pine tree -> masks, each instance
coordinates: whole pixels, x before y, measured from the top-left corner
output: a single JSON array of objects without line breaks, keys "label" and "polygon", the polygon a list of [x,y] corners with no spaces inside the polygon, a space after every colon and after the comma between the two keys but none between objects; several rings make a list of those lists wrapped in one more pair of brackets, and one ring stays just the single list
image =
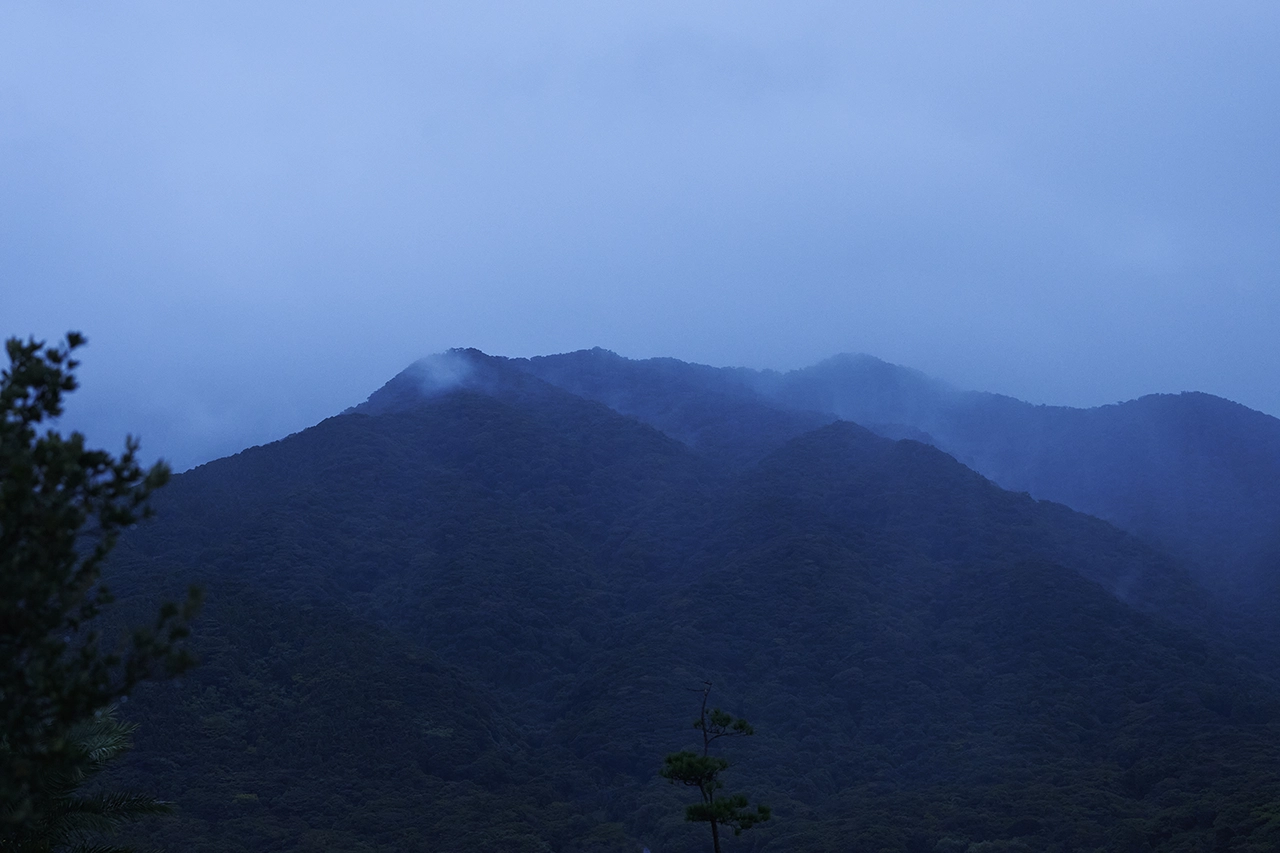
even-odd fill
[{"label": "pine tree", "polygon": [[135,630],[123,649],[103,648],[94,620],[113,599],[100,571],[120,532],[149,514],[148,497],[170,477],[163,462],[144,470],[137,460],[138,443],[130,437],[119,459],[105,451],[86,449],[84,435],[37,431],[45,421],[62,415],[64,395],[76,389],[74,350],[85,342],[81,335],[71,332],[61,347],[10,339],[5,343],[10,365],[0,375],[0,850],[13,849],[17,839],[31,839],[33,828],[46,824],[57,804],[48,796],[46,781],[73,773],[84,760],[72,734],[144,679],[179,672],[193,663],[183,644],[200,595],[193,589],[184,607],[166,603],[151,626]]},{"label": "pine tree", "polygon": [[69,729],[66,736],[74,757],[72,761],[32,780],[34,792],[45,806],[21,837],[0,846],[0,850],[27,853],[54,851],[61,853],[131,853],[130,848],[102,844],[99,839],[125,824],[149,815],[168,813],[172,806],[146,794],[104,790],[83,791],[98,773],[132,746],[131,735],[137,726],[123,723],[113,706],[91,718],[77,723]]},{"label": "pine tree", "polygon": [[721,853],[720,827],[730,827],[736,836],[771,817],[770,807],[759,804],[754,812],[748,810],[748,797],[742,794],[716,795],[724,787],[719,775],[731,766],[727,760],[710,754],[711,744],[720,738],[750,736],[755,732],[746,719],[736,718],[719,708],[707,709],[711,683],[706,681],[703,691],[699,718],[692,725],[701,732],[703,743],[702,752],[682,751],[666,755],[660,775],[671,782],[698,788],[702,801],[686,807],[686,821],[710,823],[714,853]]}]

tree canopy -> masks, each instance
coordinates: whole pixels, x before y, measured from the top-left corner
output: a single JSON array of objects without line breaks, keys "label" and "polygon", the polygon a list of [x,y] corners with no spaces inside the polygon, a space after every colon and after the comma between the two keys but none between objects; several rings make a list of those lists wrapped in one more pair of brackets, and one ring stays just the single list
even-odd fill
[{"label": "tree canopy", "polygon": [[138,441],[128,437],[122,455],[87,448],[81,432],[64,435],[41,425],[62,415],[65,395],[77,389],[73,351],[86,342],[82,335],[72,332],[61,345],[11,339],[5,343],[10,365],[0,375],[0,632],[0,838],[10,844],[36,831],[53,807],[54,788],[45,783],[72,774],[85,756],[74,735],[80,725],[127,694],[141,679],[184,671],[193,661],[183,644],[200,595],[193,589],[184,605],[164,603],[152,624],[135,630],[123,642],[107,644],[94,621],[114,598],[101,577],[102,565],[123,530],[149,515],[148,497],[168,480],[171,471],[160,461],[146,469],[138,462]]},{"label": "tree canopy", "polygon": [[759,805],[754,812],[748,810],[748,797],[742,794],[718,795],[724,784],[719,775],[731,766],[726,759],[710,754],[711,744],[722,738],[754,735],[754,729],[745,719],[737,718],[719,708],[707,709],[711,685],[708,681],[702,693],[700,715],[692,725],[701,732],[703,743],[702,753],[686,750],[666,755],[660,775],[671,782],[697,788],[702,802],[691,804],[686,808],[686,820],[694,822],[706,822],[710,825],[715,853],[720,853],[720,827],[730,827],[735,836],[771,818],[771,809],[765,805]]}]

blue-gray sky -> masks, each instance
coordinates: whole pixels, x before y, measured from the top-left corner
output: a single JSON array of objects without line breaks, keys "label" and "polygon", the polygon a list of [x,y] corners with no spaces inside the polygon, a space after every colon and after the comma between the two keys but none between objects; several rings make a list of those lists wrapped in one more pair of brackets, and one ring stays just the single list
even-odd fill
[{"label": "blue-gray sky", "polygon": [[667,355],[719,365],[794,368],[842,351],[864,351],[968,386],[1047,403],[1094,405],[1159,391],[1204,390],[1280,415],[1280,5],[1273,2],[1056,2],[660,2],[91,3],[8,0],[0,6],[0,334],[55,338],[74,328],[91,338],[67,423],[114,448],[128,431],[181,468],[292,432],[359,401],[414,358],[458,345],[523,356],[601,345],[632,357]]}]

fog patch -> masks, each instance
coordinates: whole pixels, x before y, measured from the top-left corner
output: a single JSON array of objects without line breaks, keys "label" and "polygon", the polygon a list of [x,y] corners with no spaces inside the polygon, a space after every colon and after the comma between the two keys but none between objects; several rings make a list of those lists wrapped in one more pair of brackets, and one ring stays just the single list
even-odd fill
[{"label": "fog patch", "polygon": [[475,364],[464,350],[454,349],[425,357],[412,364],[406,371],[407,377],[417,382],[419,392],[425,397],[433,397],[461,387],[466,387],[475,377]]},{"label": "fog patch", "polygon": [[376,391],[363,403],[345,412],[373,415],[412,409],[427,401],[461,388],[474,388],[481,383],[476,357],[479,353],[473,350],[455,349],[425,357],[416,361]]}]

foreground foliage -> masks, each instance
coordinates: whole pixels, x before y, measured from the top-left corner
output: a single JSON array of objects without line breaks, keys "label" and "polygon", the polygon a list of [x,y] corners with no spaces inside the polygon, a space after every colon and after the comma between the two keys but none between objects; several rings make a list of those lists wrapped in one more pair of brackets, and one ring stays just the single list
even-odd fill
[{"label": "foreground foliage", "polygon": [[720,775],[731,766],[727,759],[709,754],[711,744],[722,738],[754,735],[754,730],[745,719],[736,718],[719,708],[707,709],[711,685],[708,681],[703,691],[699,718],[692,724],[702,734],[702,753],[684,750],[666,755],[660,775],[669,781],[698,789],[702,801],[686,807],[686,821],[709,823],[715,853],[720,853],[720,826],[731,828],[735,836],[771,818],[769,806],[758,805],[754,812],[748,811],[748,798],[742,794],[718,794],[724,785]]},{"label": "foreground foliage", "polygon": [[38,788],[46,805],[21,838],[8,841],[2,849],[30,853],[61,851],[68,853],[130,853],[131,848],[102,843],[102,839],[127,824],[146,816],[169,813],[172,806],[145,794],[102,789],[87,791],[86,787],[132,746],[131,736],[137,726],[121,722],[116,708],[112,707],[72,726],[65,736],[75,755],[74,761],[38,780]]},{"label": "foreground foliage", "polygon": [[85,723],[146,678],[184,671],[192,661],[183,644],[199,596],[191,594],[185,607],[165,604],[149,627],[135,630],[123,651],[103,647],[97,620],[114,596],[101,580],[102,565],[122,531],[148,515],[147,498],[170,477],[163,462],[144,470],[137,460],[138,444],[130,438],[119,459],[105,451],[86,449],[83,435],[38,431],[41,424],[62,414],[64,395],[76,389],[74,350],[85,341],[73,332],[61,347],[10,339],[6,344],[10,366],[0,374],[0,828],[0,847],[41,844],[41,834],[66,804],[65,784],[83,770],[84,754],[76,735]]}]

